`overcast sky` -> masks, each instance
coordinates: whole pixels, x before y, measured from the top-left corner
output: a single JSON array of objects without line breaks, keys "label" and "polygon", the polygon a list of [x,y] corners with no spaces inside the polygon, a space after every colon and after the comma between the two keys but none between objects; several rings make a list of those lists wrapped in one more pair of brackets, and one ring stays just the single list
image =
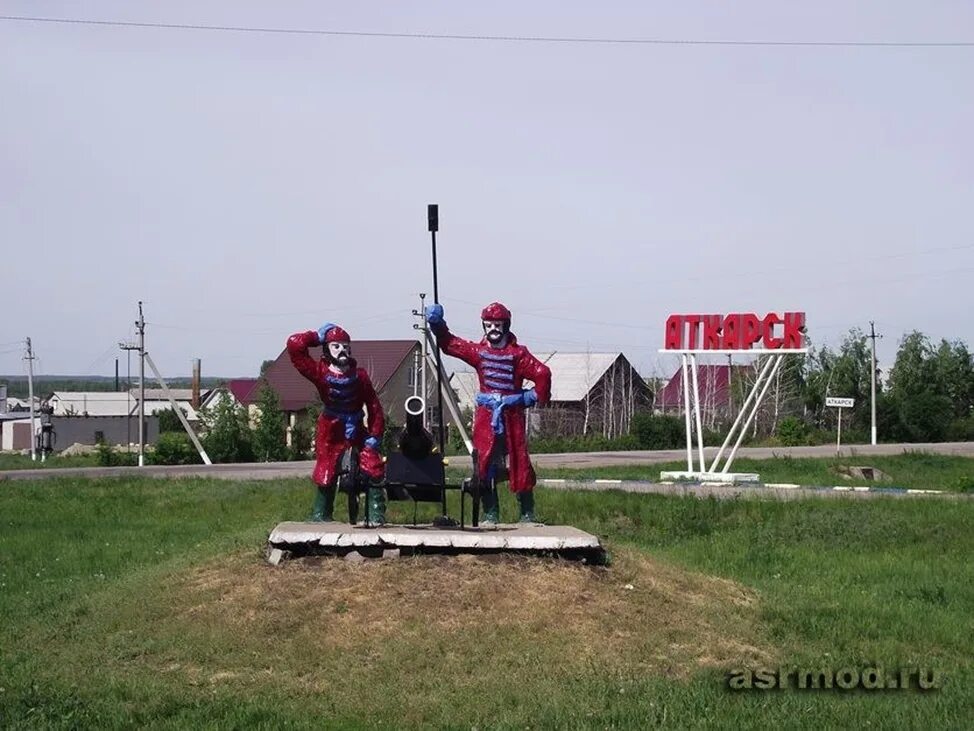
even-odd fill
[{"label": "overcast sky", "polygon": [[[148,349],[166,376],[189,375],[191,358],[202,358],[204,376],[255,376],[263,359],[277,357],[289,333],[337,321],[356,338],[412,338],[411,310],[432,287],[426,203],[440,203],[439,276],[448,322],[458,335],[479,336],[479,308],[496,299],[512,308],[517,337],[533,351],[624,351],[645,374],[676,365],[656,355],[668,313],[805,310],[813,343],[836,343],[849,328],[877,321],[882,365],[890,365],[899,338],[910,329],[974,344],[974,93],[974,48],[739,46],[534,43],[270,34],[16,22],[0,20],[0,238],[5,286],[0,331],[0,374],[24,372],[15,341],[31,335],[43,373],[111,374],[119,340],[133,338],[138,299],[145,301]],[[23,2],[0,1],[0,14],[127,21],[414,33],[712,40],[839,41],[974,41],[974,4],[967,2],[489,2]]]}]

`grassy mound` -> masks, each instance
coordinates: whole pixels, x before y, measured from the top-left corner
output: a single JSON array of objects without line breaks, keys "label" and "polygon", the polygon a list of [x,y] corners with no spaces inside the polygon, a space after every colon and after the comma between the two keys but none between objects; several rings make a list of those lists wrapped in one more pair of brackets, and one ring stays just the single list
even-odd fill
[{"label": "grassy mound", "polygon": [[[226,633],[224,644],[237,648],[239,658],[273,653],[287,662],[278,668],[280,675],[327,681],[333,671],[356,672],[347,668],[347,652],[382,661],[391,642],[402,644],[404,656],[429,656],[442,641],[457,649],[456,671],[473,676],[485,669],[502,673],[510,658],[530,654],[563,668],[595,664],[606,668],[640,666],[686,677],[701,666],[718,667],[770,659],[768,651],[758,648],[757,595],[734,582],[687,571],[629,552],[611,569],[597,569],[561,561],[516,557],[422,557],[355,564],[336,559],[304,559],[275,568],[255,565],[249,554],[199,567],[170,585],[155,604],[165,609],[160,615],[147,617],[159,634],[169,634],[174,649],[192,635],[196,646]],[[246,661],[239,672],[263,674]]]}]

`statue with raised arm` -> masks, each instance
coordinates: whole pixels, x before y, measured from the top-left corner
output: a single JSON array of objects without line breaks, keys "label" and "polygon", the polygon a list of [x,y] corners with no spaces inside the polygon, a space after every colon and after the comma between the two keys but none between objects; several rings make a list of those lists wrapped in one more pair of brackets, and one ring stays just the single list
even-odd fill
[{"label": "statue with raised arm", "polygon": [[[510,490],[517,496],[521,522],[535,522],[533,489],[536,483],[536,476],[527,451],[525,410],[537,404],[546,404],[550,398],[551,370],[531,354],[526,347],[520,345],[511,329],[511,312],[502,304],[495,302],[482,309],[481,316],[484,338],[479,342],[464,340],[452,334],[445,323],[443,307],[437,303],[426,308],[426,318],[442,351],[467,363],[478,371],[480,391],[477,395],[473,429],[476,478],[480,480],[483,512],[482,524],[495,526],[500,518],[496,483],[507,478]],[[534,388],[524,389],[523,380],[533,381]]]},{"label": "statue with raised arm", "polygon": [[[379,450],[384,428],[384,413],[367,371],[358,367],[351,353],[351,343],[348,332],[328,322],[316,331],[301,332],[288,337],[287,349],[292,362],[297,370],[315,385],[322,401],[322,410],[317,422],[315,442],[315,466],[312,476],[316,489],[311,521],[332,521],[336,487],[342,455],[350,448],[358,453],[358,470],[371,481],[367,494],[367,516],[370,523],[380,525],[385,522],[385,495],[381,484],[385,468]],[[318,360],[309,355],[309,348],[318,345],[323,347],[323,358]]]}]

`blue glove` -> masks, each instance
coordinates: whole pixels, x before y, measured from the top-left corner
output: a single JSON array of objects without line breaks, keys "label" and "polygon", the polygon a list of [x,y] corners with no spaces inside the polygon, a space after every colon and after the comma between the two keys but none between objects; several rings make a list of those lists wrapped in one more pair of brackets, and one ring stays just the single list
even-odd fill
[{"label": "blue glove", "polygon": [[534,388],[527,390],[523,391],[521,395],[522,397],[525,408],[529,408],[535,405],[538,401],[538,397],[535,389]]},{"label": "blue glove", "polygon": [[326,336],[329,330],[337,326],[331,323],[326,323],[318,329],[318,333],[319,339],[320,344],[324,344]]},{"label": "blue glove", "polygon": [[378,438],[371,436],[366,438],[364,442],[365,447],[371,449],[378,451],[380,444],[380,442]]},{"label": "blue glove", "polygon": [[425,312],[427,323],[434,328],[438,328],[445,325],[443,305],[437,304],[426,306]]}]

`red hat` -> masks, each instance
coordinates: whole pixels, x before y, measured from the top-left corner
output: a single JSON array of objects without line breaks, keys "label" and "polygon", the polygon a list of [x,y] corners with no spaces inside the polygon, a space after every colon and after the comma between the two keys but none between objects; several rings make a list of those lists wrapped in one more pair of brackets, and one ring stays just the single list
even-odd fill
[{"label": "red hat", "polygon": [[481,320],[511,320],[511,313],[509,309],[499,302],[493,302],[485,307],[481,313]]},{"label": "red hat", "polygon": [[325,338],[325,343],[336,342],[341,342],[350,343],[350,336],[345,330],[338,326],[334,326],[327,331]]}]

